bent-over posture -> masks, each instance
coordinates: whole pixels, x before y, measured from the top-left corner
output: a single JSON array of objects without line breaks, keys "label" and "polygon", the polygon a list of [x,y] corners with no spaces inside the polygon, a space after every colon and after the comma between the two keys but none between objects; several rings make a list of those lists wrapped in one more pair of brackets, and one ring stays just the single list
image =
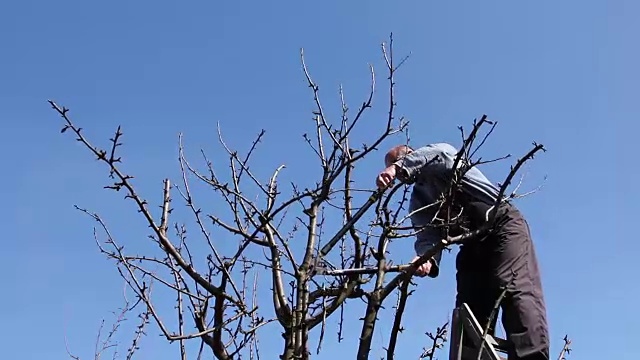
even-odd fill
[{"label": "bent-over posture", "polygon": [[[508,288],[501,304],[503,325],[508,339],[513,345],[508,360],[549,360],[549,343],[545,304],[535,251],[527,222],[517,208],[506,200],[497,207],[495,230],[482,241],[472,240],[462,244],[456,259],[457,279],[456,307],[466,302],[484,328],[495,303],[502,291],[504,285]],[[377,185],[382,188],[397,178],[404,183],[413,184],[409,210],[410,212],[438,202],[444,192],[448,191],[457,151],[453,146],[445,143],[437,143],[415,149],[402,145],[392,148],[385,156],[385,168],[377,177]],[[496,202],[499,191],[474,165],[463,177],[461,189],[456,193],[453,207],[459,209],[466,222],[465,228],[475,230],[488,220],[489,211]],[[414,213],[411,218],[414,227],[420,228],[414,245],[416,254],[415,261],[443,237],[441,228],[430,226],[440,207],[436,204]],[[416,272],[418,276],[438,277],[442,250],[418,268]],[[496,321],[494,317],[489,333],[494,334]]]}]

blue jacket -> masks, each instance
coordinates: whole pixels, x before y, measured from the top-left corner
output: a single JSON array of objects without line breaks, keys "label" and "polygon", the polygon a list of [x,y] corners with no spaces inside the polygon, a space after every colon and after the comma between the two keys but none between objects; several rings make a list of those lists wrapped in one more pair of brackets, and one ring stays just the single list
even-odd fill
[{"label": "blue jacket", "polygon": [[[414,150],[396,162],[398,171],[397,178],[404,183],[413,184],[413,189],[410,201],[409,212],[438,202],[441,194],[447,191],[449,186],[453,167],[458,151],[452,145],[445,143],[435,143]],[[469,198],[484,204],[486,209],[493,205],[499,193],[499,188],[492,184],[476,166],[466,172],[462,182],[462,190]],[[414,246],[417,255],[423,254],[442,238],[439,229],[431,227],[426,227],[416,235]],[[438,209],[438,203],[423,210],[415,212],[411,217],[413,227],[422,227],[431,223]],[[439,265],[443,251],[439,251],[432,259],[433,264],[429,277],[437,277],[439,273]],[[457,167],[463,166],[462,158]]]}]

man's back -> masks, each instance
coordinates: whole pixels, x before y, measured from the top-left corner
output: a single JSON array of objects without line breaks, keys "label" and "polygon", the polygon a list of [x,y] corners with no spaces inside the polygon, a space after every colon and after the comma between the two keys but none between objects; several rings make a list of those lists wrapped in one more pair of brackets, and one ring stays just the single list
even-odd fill
[{"label": "man's back", "polygon": [[[414,185],[410,206],[411,211],[435,202],[439,200],[441,196],[450,186],[452,171],[458,150],[448,143],[435,143],[424,146],[413,151],[398,163],[407,168],[409,174],[414,175],[412,181]],[[470,199],[490,206],[494,204],[499,193],[499,189],[493,184],[488,179],[475,165],[466,172],[462,180],[462,190]],[[457,167],[463,166],[464,162],[462,158]]]}]

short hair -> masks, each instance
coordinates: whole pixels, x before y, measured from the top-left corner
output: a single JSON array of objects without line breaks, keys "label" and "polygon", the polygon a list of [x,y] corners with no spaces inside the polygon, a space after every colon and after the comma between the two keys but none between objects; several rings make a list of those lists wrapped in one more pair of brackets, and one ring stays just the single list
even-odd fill
[{"label": "short hair", "polygon": [[407,145],[397,145],[390,149],[385,156],[385,165],[388,166],[397,161],[408,154],[410,152],[414,150],[409,146]]}]

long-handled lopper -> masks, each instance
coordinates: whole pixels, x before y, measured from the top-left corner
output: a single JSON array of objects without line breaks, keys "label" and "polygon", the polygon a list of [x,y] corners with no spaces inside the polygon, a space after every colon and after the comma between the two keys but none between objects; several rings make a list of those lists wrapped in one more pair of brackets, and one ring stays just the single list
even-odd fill
[{"label": "long-handled lopper", "polygon": [[[347,269],[328,269],[327,267],[320,265],[316,265],[315,269],[315,274],[320,275],[339,276],[343,276],[357,274],[375,274],[380,270],[376,267],[351,268]],[[386,266],[384,269],[385,272],[402,272],[410,268],[410,263],[405,265],[400,265]]]},{"label": "long-handled lopper", "polygon": [[[388,186],[379,189],[372,194],[365,203],[352,217],[325,245],[321,248],[318,255],[313,262],[311,271],[315,274],[319,274],[319,271],[327,274],[327,271],[334,271],[332,270],[327,270],[324,262],[324,258],[347,232],[365,213],[373,204],[377,202],[388,187]],[[359,269],[351,269],[355,271]]]}]

